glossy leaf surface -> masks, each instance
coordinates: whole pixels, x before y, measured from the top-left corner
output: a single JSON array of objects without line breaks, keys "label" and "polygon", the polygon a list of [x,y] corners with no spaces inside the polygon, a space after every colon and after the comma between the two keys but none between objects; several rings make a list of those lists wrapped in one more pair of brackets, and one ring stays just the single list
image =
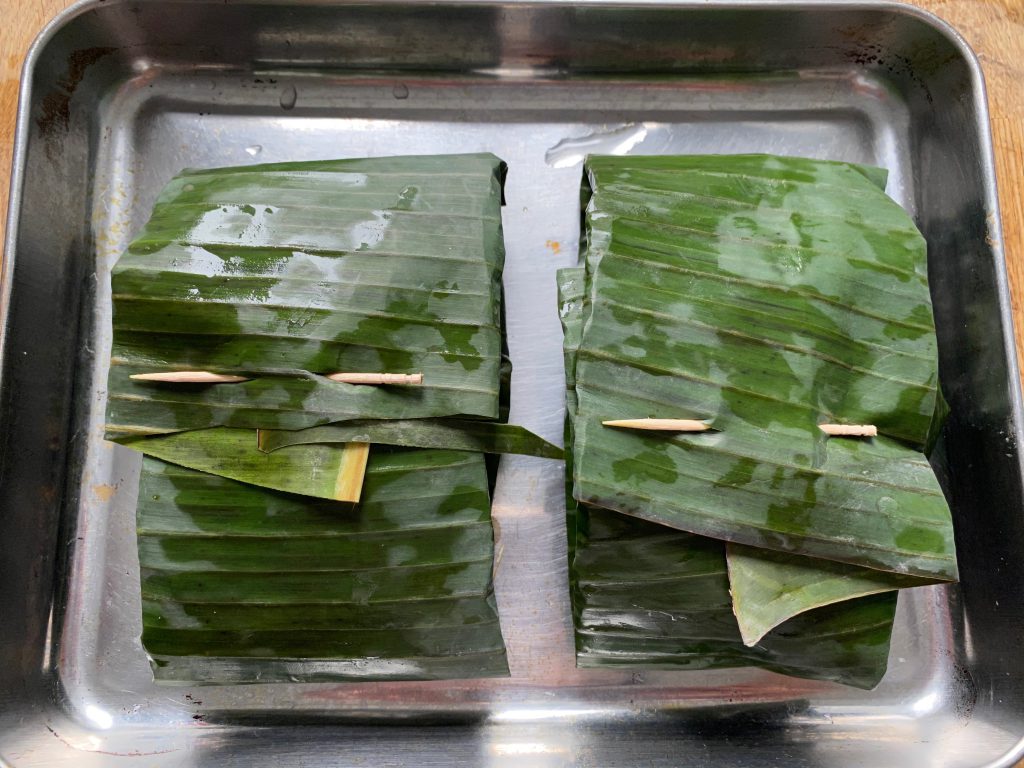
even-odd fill
[{"label": "glossy leaf surface", "polygon": [[[576,367],[576,487],[579,498],[688,531],[742,544],[824,558],[920,578],[924,582],[957,578],[950,512],[929,464],[918,451],[928,437],[936,402],[937,362],[922,238],[902,210],[869,178],[872,172],[841,164],[748,155],[734,158],[697,158],[591,159],[584,325]],[[715,432],[692,435],[648,435],[602,427],[602,419],[649,417],[709,419]],[[872,440],[828,438],[816,426],[823,422],[878,425],[880,436]],[[659,196],[638,202],[652,188]],[[802,207],[813,197],[812,215]]]},{"label": "glossy leaf surface", "polygon": [[[504,165],[492,155],[460,155],[281,164],[183,172],[162,191],[147,225],[113,270],[114,337],[106,430],[110,439],[216,426],[293,429],[357,418],[418,418],[458,415],[497,419],[502,345],[500,280],[504,257],[500,213]],[[229,385],[175,385],[131,381],[129,375],[166,370],[206,370],[252,376],[254,381]],[[321,374],[344,372],[424,373],[422,387],[374,387],[339,384],[325,380]]]},{"label": "glossy leaf surface", "polygon": [[137,515],[143,603],[143,644],[152,657],[157,678],[239,682],[305,679],[474,677],[508,673],[491,584],[493,541],[486,473],[482,454],[435,450],[375,449],[371,454],[362,504],[351,505],[261,489],[149,458],[144,460]]},{"label": "glossy leaf surface", "polygon": [[[684,158],[590,158],[585,270],[560,273],[573,444],[574,489],[580,508],[569,512],[580,664],[643,663],[716,666],[746,663],[868,687],[883,674],[896,588],[957,578],[949,510],[921,448],[928,441],[936,405],[936,359],[923,241],[906,214],[881,192],[885,172],[842,164],[760,156]],[[737,641],[746,652],[709,646],[671,662],[670,641],[655,632],[598,640],[591,607],[598,594],[631,622],[629,606],[644,607],[643,594],[676,614],[660,629],[668,639],[681,630],[674,622],[689,609],[711,622],[691,639]],[[589,571],[591,517],[611,510],[652,521],[642,553],[631,550],[623,561],[639,563],[632,587]],[[701,603],[701,592],[657,591],[672,572],[690,580],[689,558],[696,547],[715,560],[719,594],[730,618]],[[701,434],[643,433],[605,429],[603,419],[648,417],[710,419],[715,431]],[[816,426],[822,422],[878,424],[881,436],[869,442],[825,437]],[[850,643],[845,657],[821,633],[825,622]],[[786,654],[800,646],[808,665]]]},{"label": "glossy leaf surface", "polygon": [[[622,666],[638,668],[705,669],[754,666],[796,676],[827,680],[865,688],[873,687],[884,672],[895,605],[894,593],[827,609],[812,609],[764,636],[755,647],[748,647],[733,605],[724,543],[690,534],[576,501],[570,481],[567,485],[567,521],[570,582],[578,664],[585,667]],[[582,332],[584,269],[562,269],[558,275],[560,310],[563,325],[567,392],[567,445],[573,445],[576,352]],[[572,450],[566,454],[567,473],[572,473]]]}]

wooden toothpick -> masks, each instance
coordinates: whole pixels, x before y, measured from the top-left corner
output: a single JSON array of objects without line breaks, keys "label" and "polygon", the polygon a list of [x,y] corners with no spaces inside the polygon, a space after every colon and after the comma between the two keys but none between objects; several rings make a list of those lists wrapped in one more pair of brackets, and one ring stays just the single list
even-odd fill
[{"label": "wooden toothpick", "polygon": [[[252,380],[248,377],[226,374],[219,374],[207,371],[175,371],[134,374],[129,377],[134,380],[170,383],[188,383],[205,384],[238,383]],[[367,373],[333,373],[325,377],[338,382],[363,385],[420,385],[423,381],[423,374]]]},{"label": "wooden toothpick", "polygon": [[383,373],[333,373],[325,377],[338,382],[363,385],[421,385],[423,381],[423,373],[409,374]]},{"label": "wooden toothpick", "polygon": [[825,433],[832,436],[877,437],[877,427],[874,425],[857,425],[835,424],[818,424],[819,428]]},{"label": "wooden toothpick", "polygon": [[[605,426],[620,428],[654,431],[693,432],[701,432],[711,430],[710,425],[705,421],[689,419],[644,418],[640,419],[609,420],[601,422]],[[818,427],[825,433],[831,436],[866,437],[877,437],[877,427],[873,425],[822,424]]]},{"label": "wooden toothpick", "polygon": [[611,427],[653,431],[698,432],[710,430],[711,428],[705,421],[690,419],[643,418],[641,419],[628,419],[603,421],[602,425]]},{"label": "wooden toothpick", "polygon": [[206,384],[223,383],[236,383],[248,381],[247,377],[225,374],[219,374],[206,371],[176,371],[172,372],[162,372],[134,374],[129,377],[134,380],[163,382],[170,383],[202,383]]}]

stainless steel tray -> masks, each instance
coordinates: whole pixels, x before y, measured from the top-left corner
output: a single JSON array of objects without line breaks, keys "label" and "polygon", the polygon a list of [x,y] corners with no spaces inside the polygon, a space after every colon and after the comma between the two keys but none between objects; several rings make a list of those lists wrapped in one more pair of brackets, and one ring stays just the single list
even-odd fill
[{"label": "stainless steel tray", "polygon": [[[779,3],[346,2],[88,1],[63,14],[41,36],[26,62],[3,288],[2,404],[0,434],[0,756],[15,766],[453,765],[1008,766],[1024,749],[1024,673],[1018,659],[1024,627],[1024,516],[1020,459],[1021,413],[982,82],[977,63],[962,40],[936,20],[907,6],[847,2]],[[924,588],[902,594],[888,675],[872,693],[747,670],[696,673],[576,671],[567,601],[561,465],[522,458],[505,461],[494,501],[501,556],[496,586],[512,667],[512,679],[441,683],[155,687],[139,643],[140,619],[133,523],[137,460],[100,440],[109,336],[109,268],[147,214],[158,188],[182,167],[431,151],[493,151],[510,163],[505,214],[509,340],[515,368],[512,418],[552,440],[562,435],[562,376],[553,274],[577,255],[579,161],[586,152],[775,152],[879,164],[891,169],[889,192],[912,212],[928,238],[945,387],[954,412],[944,440],[963,582],[952,588]]]}]

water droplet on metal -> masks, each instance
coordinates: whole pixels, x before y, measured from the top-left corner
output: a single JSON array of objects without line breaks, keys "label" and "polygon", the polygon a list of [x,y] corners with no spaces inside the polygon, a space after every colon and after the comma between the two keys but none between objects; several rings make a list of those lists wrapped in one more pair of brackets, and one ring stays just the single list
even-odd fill
[{"label": "water droplet on metal", "polygon": [[397,83],[393,88],[393,95],[395,99],[407,99],[409,95],[409,90],[407,86],[402,83]]},{"label": "water droplet on metal", "polygon": [[287,110],[294,108],[297,100],[297,92],[294,86],[288,85],[282,90],[280,98],[280,107]]},{"label": "water droplet on metal", "polygon": [[262,150],[262,146],[258,144],[254,144],[249,146],[245,148],[245,152],[251,156],[255,157],[260,154]]}]

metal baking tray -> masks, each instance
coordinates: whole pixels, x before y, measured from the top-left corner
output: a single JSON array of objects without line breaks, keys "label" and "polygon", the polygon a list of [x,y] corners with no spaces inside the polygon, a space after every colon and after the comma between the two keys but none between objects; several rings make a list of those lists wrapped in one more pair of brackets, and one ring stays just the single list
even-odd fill
[{"label": "metal baking tray", "polygon": [[[0,760],[15,766],[242,766],[383,765],[564,766],[1006,766],[1024,752],[1024,611],[1021,410],[982,77],[968,46],[943,23],[909,6],[858,2],[386,2],[227,0],[87,0],[55,19],[33,46],[24,72],[3,283],[2,397],[0,435]],[[888,192],[913,214],[928,240],[944,387],[954,411],[943,441],[963,579],[958,585],[902,593],[888,675],[872,693],[745,669],[709,672],[575,670],[566,585],[562,467],[521,457],[505,460],[494,499],[500,556],[497,593],[512,671],[511,679],[431,683],[289,684],[180,688],[154,686],[142,649],[133,522],[138,459],[100,439],[109,344],[109,270],[167,180],[183,167],[384,154],[493,151],[509,163],[506,210],[508,336],[514,364],[513,419],[553,440],[561,439],[563,388],[554,273],[577,258],[579,163],[586,152],[687,153],[770,152],[879,164],[891,170]]]}]

